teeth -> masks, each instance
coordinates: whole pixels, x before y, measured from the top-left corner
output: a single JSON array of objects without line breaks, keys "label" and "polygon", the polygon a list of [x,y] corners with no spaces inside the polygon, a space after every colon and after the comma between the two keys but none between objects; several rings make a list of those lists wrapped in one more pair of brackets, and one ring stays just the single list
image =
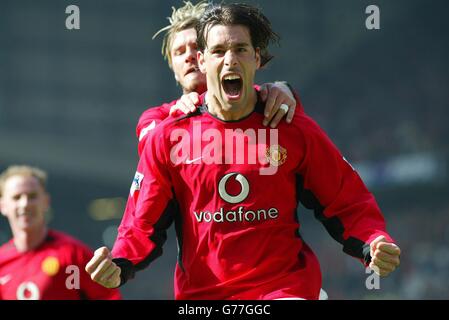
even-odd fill
[{"label": "teeth", "polygon": [[224,77],[224,80],[235,80],[240,79],[240,76],[236,75],[228,75]]}]

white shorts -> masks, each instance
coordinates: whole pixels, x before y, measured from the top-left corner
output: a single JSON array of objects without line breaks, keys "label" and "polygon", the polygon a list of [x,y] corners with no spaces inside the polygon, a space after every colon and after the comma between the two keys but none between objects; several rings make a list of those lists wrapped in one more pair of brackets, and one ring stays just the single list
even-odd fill
[{"label": "white shorts", "polygon": [[[328,300],[328,296],[326,292],[321,288],[320,290],[319,299],[320,300]],[[306,300],[306,299],[298,297],[289,297],[287,298],[279,298],[274,300]]]}]

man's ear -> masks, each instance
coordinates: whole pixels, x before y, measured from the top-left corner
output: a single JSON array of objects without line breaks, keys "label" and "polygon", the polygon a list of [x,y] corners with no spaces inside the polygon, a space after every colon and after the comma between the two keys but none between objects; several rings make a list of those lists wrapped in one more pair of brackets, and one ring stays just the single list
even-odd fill
[{"label": "man's ear", "polygon": [[5,215],[3,208],[4,206],[4,202],[2,197],[0,197],[0,214],[6,217],[6,213]]},{"label": "man's ear", "polygon": [[203,52],[199,51],[198,50],[197,55],[198,66],[200,70],[203,74],[206,74],[206,70],[205,65],[204,56]]},{"label": "man's ear", "polygon": [[257,69],[259,69],[261,67],[261,63],[260,48],[256,48],[255,52],[256,58]]}]

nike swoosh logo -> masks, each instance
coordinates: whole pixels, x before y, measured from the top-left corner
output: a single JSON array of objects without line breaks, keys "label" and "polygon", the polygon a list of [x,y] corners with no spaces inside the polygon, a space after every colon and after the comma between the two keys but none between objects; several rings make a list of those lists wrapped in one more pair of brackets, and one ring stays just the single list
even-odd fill
[{"label": "nike swoosh logo", "polygon": [[190,159],[186,159],[185,163],[187,164],[191,164],[203,158],[202,156],[191,160]]},{"label": "nike swoosh logo", "polygon": [[11,277],[11,276],[9,273],[8,275],[1,277],[0,278],[0,285],[4,285],[10,281]]}]

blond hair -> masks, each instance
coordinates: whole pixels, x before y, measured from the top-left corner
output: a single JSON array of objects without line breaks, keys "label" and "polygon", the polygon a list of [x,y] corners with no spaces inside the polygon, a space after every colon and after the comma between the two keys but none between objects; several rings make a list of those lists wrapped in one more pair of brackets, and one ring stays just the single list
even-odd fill
[{"label": "blond hair", "polygon": [[172,62],[170,53],[173,41],[175,34],[186,29],[195,28],[209,3],[201,1],[195,5],[188,1],[184,1],[184,6],[180,8],[176,9],[175,7],[171,7],[173,11],[171,17],[167,17],[170,23],[169,25],[161,29],[154,35],[152,39],[155,39],[162,32],[166,31],[163,40],[161,53],[168,62],[169,66],[172,67]]},{"label": "blond hair", "polygon": [[47,177],[47,173],[40,169],[35,167],[24,165],[14,165],[9,167],[0,174],[0,197],[2,196],[5,183],[10,177],[15,176],[32,177],[36,178],[43,188],[46,191]]}]

